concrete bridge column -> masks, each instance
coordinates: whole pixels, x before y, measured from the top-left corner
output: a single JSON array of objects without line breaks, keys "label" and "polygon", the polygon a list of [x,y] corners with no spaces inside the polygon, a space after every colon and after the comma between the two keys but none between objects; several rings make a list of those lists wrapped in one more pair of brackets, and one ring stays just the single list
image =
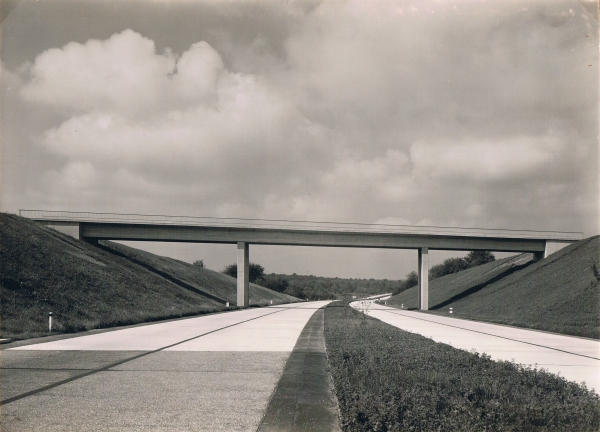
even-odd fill
[{"label": "concrete bridge column", "polygon": [[428,248],[419,248],[418,251],[418,275],[419,297],[419,310],[428,310],[428,273],[429,267]]},{"label": "concrete bridge column", "polygon": [[237,245],[237,307],[248,307],[249,303],[249,244],[245,242],[238,242]]}]

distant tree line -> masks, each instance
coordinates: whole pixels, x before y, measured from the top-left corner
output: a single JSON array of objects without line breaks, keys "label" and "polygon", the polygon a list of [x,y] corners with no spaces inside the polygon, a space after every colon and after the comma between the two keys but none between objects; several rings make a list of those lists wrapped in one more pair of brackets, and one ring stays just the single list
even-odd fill
[{"label": "distant tree line", "polygon": [[[346,293],[365,294],[379,294],[393,292],[401,281],[366,279],[347,279],[320,277],[309,275],[303,275],[265,274],[264,268],[260,264],[249,263],[249,281],[274,291],[304,299],[312,300],[335,299],[337,295]],[[237,264],[230,264],[223,269],[221,273],[237,278]]]},{"label": "distant tree line", "polygon": [[[389,293],[397,294],[418,284],[418,274],[414,271],[407,274],[404,280],[351,279],[319,277],[311,275],[302,275],[266,274],[264,268],[260,264],[249,263],[249,281],[274,291],[309,300],[335,299],[338,295],[351,293],[359,295],[371,295]],[[429,271],[430,280],[490,262],[495,261],[494,255],[488,251],[470,251],[465,258],[448,258],[443,263],[432,266]],[[221,273],[237,278],[237,264],[230,264],[223,269]]]},{"label": "distant tree line", "polygon": [[[257,284],[274,291],[289,294],[286,291],[289,285],[286,279],[276,274],[267,275],[265,272],[264,267],[255,263],[249,263],[249,282]],[[223,269],[222,273],[226,274],[235,278],[237,278],[237,264],[230,264]]]}]

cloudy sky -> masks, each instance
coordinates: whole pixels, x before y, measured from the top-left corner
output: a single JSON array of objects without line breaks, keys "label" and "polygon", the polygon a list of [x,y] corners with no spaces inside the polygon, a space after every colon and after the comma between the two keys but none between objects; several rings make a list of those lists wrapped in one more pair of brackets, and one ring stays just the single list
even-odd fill
[{"label": "cloudy sky", "polygon": [[[2,0],[0,210],[37,209],[347,222],[576,231],[588,236],[599,234],[598,61],[597,3],[575,0],[394,0],[302,1]],[[268,247],[252,247],[251,260],[263,264],[267,271],[337,276],[401,278],[416,265],[416,252]],[[202,257],[209,268],[218,269],[235,260],[234,246],[161,244],[145,248],[189,261]]]}]

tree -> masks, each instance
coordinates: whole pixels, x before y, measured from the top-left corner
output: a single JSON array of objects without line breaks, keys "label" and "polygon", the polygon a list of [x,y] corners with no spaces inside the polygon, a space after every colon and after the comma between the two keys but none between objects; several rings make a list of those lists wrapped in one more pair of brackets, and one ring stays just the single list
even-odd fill
[{"label": "tree", "polygon": [[287,289],[286,294],[302,299],[306,299],[307,297],[306,293],[305,293],[301,287],[293,285],[292,285]]},{"label": "tree", "polygon": [[484,264],[495,261],[495,256],[489,251],[478,250],[480,251],[470,251],[465,259],[469,266],[470,267],[478,266],[479,265]]},{"label": "tree", "polygon": [[398,285],[392,292],[393,295],[396,295],[414,286],[418,285],[418,275],[416,271],[412,271],[406,275],[406,279],[400,282]]},{"label": "tree", "polygon": [[449,274],[453,274],[476,266],[495,261],[493,253],[486,251],[470,251],[466,257],[462,258],[447,258],[443,263],[432,266],[429,271],[429,278],[432,280]]},{"label": "tree", "polygon": [[289,284],[287,280],[280,276],[273,274],[269,275],[266,275],[258,279],[257,279],[256,283],[266,288],[279,292],[284,292],[288,288]]},{"label": "tree", "polygon": [[459,272],[468,268],[468,264],[465,258],[447,258],[443,263],[432,266],[429,271],[429,279],[435,279],[446,275],[455,273]]},{"label": "tree", "polygon": [[237,278],[237,264],[231,264],[227,266],[221,271],[222,273],[232,277]]},{"label": "tree", "polygon": [[203,260],[197,260],[193,262],[193,265],[199,267],[203,268],[204,266]]},{"label": "tree", "polygon": [[418,276],[417,272],[413,271],[406,275],[406,279],[404,282],[404,289],[407,289],[412,287],[418,285]]},{"label": "tree", "polygon": [[[249,263],[249,280],[252,284],[264,276],[264,269],[260,264]],[[223,269],[221,273],[237,278],[237,264],[230,264]]]}]

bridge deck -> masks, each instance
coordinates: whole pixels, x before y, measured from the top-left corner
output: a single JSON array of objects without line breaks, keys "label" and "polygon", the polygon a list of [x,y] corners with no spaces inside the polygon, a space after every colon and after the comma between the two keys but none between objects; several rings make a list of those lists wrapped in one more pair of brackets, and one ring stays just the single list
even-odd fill
[{"label": "bridge deck", "polygon": [[547,241],[570,242],[582,239],[582,233],[566,232],[420,226],[377,224],[368,224],[220,218],[78,212],[30,210],[20,210],[22,216],[50,224],[79,223],[80,237],[88,239],[223,243],[233,243],[244,242],[253,244],[313,246],[416,249],[425,247],[440,250],[487,250],[513,252],[543,252]]}]

